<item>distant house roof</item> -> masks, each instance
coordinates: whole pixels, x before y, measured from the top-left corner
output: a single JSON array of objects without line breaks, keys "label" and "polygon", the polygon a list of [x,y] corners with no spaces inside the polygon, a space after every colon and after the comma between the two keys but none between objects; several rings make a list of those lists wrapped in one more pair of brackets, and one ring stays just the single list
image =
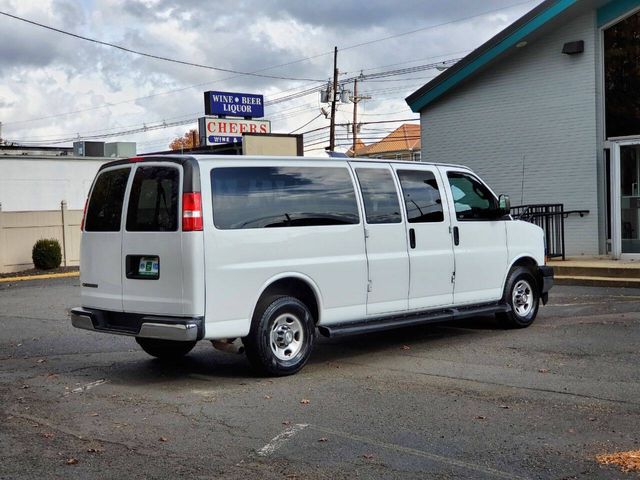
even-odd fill
[{"label": "distant house roof", "polygon": [[512,54],[532,41],[577,15],[590,9],[598,8],[597,22],[599,27],[604,25],[627,11],[640,6],[640,0],[546,0],[535,8],[472,52],[460,61],[407,97],[406,101],[414,112],[418,112],[475,75],[507,56]]},{"label": "distant house roof", "polygon": [[[420,134],[420,125],[416,124],[403,124],[395,130],[378,142],[366,146],[362,141],[357,140],[356,153],[357,156],[365,156],[378,155],[387,153],[411,151],[419,151],[421,147]],[[347,153],[348,156],[354,156],[351,148]]]}]

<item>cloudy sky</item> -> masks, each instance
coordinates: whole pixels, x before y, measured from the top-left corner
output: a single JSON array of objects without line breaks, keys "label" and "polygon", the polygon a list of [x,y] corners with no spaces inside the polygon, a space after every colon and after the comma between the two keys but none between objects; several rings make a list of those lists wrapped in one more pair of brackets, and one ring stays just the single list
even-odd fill
[{"label": "cloudy sky", "polygon": [[[101,136],[106,141],[137,141],[139,153],[166,149],[173,138],[198,125],[196,119],[203,114],[203,90],[218,90],[264,94],[268,103],[264,117],[271,120],[273,133],[306,132],[305,142],[308,153],[316,153],[328,143],[328,121],[322,115],[318,91],[300,97],[295,94],[321,87],[332,75],[334,45],[339,48],[338,61],[341,79],[413,67],[418,71],[363,81],[358,93],[372,97],[360,103],[361,135],[368,144],[385,135],[400,123],[369,123],[392,120],[417,119],[403,99],[439,73],[435,68],[416,68],[459,59],[538,4],[541,0],[370,0],[366,1],[334,0],[180,0],[0,0],[0,12],[11,14],[61,30],[151,54],[222,69],[281,78],[270,78],[230,73],[148,58],[72,37],[0,15],[0,118],[3,140],[24,144],[71,145],[70,139]],[[345,124],[351,120],[352,104],[339,105],[337,121]],[[337,143],[345,149],[351,138],[345,127],[337,127]],[[146,131],[127,133],[147,127]]]}]

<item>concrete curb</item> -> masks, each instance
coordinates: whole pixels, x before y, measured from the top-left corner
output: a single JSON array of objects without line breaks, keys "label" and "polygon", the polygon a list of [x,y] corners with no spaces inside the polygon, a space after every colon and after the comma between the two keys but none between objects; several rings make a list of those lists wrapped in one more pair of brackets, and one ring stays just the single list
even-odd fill
[{"label": "concrete curb", "polygon": [[27,276],[21,276],[0,278],[0,283],[4,283],[25,281],[34,280],[53,279],[58,278],[79,277],[80,273],[78,272],[66,272],[62,273],[46,274]]}]

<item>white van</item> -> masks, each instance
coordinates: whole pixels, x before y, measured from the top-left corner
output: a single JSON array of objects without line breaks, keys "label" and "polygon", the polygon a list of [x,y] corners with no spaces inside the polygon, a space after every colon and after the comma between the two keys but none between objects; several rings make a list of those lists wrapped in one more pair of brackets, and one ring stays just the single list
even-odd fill
[{"label": "white van", "polygon": [[495,195],[470,169],[451,165],[346,159],[201,156],[138,157],[106,163],[95,178],[85,209],[81,251],[81,306],[70,312],[74,327],[134,337],[147,353],[160,358],[174,358],[187,354],[199,340],[211,340],[220,347],[240,338],[252,365],[264,374],[289,375],[302,368],[311,354],[317,331],[328,337],[375,331],[495,313],[506,326],[518,328],[532,324],[541,301],[546,304],[554,273],[545,263],[543,230],[531,224],[510,218],[508,197]]}]

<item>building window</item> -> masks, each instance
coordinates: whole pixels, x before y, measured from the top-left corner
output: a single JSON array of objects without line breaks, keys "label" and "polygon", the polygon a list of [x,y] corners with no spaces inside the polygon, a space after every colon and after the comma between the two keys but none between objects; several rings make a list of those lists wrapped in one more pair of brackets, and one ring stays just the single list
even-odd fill
[{"label": "building window", "polygon": [[604,49],[606,138],[640,135],[640,98],[638,94],[640,88],[640,28],[640,12],[639,12],[604,30]]}]

